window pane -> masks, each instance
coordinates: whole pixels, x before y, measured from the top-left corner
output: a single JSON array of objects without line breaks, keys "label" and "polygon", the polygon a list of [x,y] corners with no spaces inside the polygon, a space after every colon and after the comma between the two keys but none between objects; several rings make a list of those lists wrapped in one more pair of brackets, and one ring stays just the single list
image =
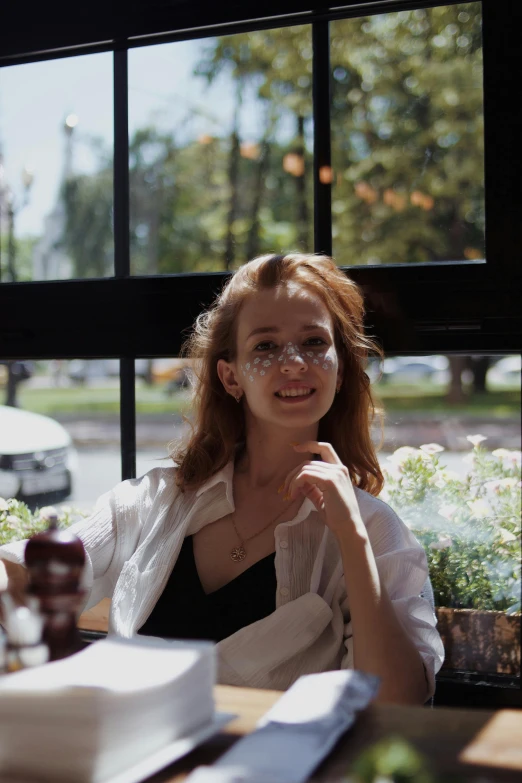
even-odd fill
[{"label": "window pane", "polygon": [[332,159],[334,172],[332,198],[334,256],[342,265],[455,261],[484,258],[484,192],[481,3],[477,2],[397,12],[331,23],[332,106]]},{"label": "window pane", "polygon": [[[385,412],[384,441],[379,457],[387,478],[382,496],[420,540],[427,554],[440,631],[444,638],[446,651],[445,669],[477,671],[520,676],[520,506],[521,502],[520,469],[520,356],[493,357],[479,356],[386,357],[380,379],[377,365],[371,366],[375,394]],[[376,427],[375,438],[378,443],[380,434]]]},{"label": "window pane", "polygon": [[129,107],[131,219],[131,267],[134,274],[219,270],[235,267],[259,253],[291,248],[310,249],[313,239],[312,172],[311,168],[312,132],[312,51],[310,26],[301,26],[134,49],[129,52]]},{"label": "window pane", "polygon": [[113,235],[112,218],[113,190],[113,111],[112,56],[109,52],[92,55],[0,68],[0,153],[3,159],[0,166],[0,268],[2,281],[45,280],[71,278],[101,277],[113,275]]},{"label": "window pane", "polygon": [[154,359],[137,359],[135,363],[136,381],[136,444],[137,450],[136,475],[139,476],[156,467],[171,467],[173,463],[169,456],[169,443],[184,436],[189,430],[187,423],[183,421],[182,416],[190,414],[190,392],[188,382],[189,361],[176,358],[156,358]]},{"label": "window pane", "polygon": [[32,508],[50,505],[71,507],[73,515],[91,512],[97,499],[121,480],[119,409],[119,360],[66,360],[0,363],[0,496],[20,498]]}]

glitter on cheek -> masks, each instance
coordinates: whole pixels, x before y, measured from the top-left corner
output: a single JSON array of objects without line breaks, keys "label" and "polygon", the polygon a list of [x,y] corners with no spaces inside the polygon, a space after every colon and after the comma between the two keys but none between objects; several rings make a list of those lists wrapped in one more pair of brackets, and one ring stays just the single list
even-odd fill
[{"label": "glitter on cheek", "polygon": [[251,374],[249,377],[249,381],[252,382],[254,381],[254,378]]},{"label": "glitter on cheek", "polygon": [[260,373],[261,376],[264,376],[265,374],[265,370],[261,370]]},{"label": "glitter on cheek", "polygon": [[254,364],[258,364],[260,362],[260,358],[258,357],[256,357],[254,361]]}]

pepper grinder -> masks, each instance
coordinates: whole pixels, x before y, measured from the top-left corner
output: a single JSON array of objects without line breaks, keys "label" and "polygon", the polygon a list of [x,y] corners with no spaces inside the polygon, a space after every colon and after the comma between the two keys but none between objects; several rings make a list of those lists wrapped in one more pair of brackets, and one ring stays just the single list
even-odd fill
[{"label": "pepper grinder", "polygon": [[44,619],[43,640],[49,647],[49,656],[51,661],[63,658],[81,649],[81,640],[77,627],[77,618],[86,593],[79,587],[86,554],[81,540],[69,531],[58,529],[58,517],[55,513],[49,515],[48,530],[36,534],[28,540],[25,550],[25,561],[29,577],[27,593],[38,602],[38,608]]}]

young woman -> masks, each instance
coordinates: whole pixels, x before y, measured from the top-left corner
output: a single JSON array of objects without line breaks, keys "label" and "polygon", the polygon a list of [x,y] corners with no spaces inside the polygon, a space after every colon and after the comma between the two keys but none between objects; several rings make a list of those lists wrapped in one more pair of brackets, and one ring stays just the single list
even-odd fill
[{"label": "young woman", "polygon": [[[384,483],[368,430],[374,410],[365,364],[369,351],[379,351],[363,332],[363,296],[329,257],[293,254],[263,256],[243,266],[232,277],[212,307],[198,318],[185,353],[195,365],[193,427],[191,438],[173,452],[175,467],[154,469],[139,479],[126,481],[101,498],[93,516],[72,528],[83,539],[87,554],[86,584],[90,592],[89,607],[105,597],[112,597],[110,631],[129,637],[136,633],[177,638],[209,638],[218,642],[219,680],[223,683],[285,689],[302,674],[351,667],[381,676],[380,701],[423,704],[433,693],[435,678],[444,656],[433,610],[425,553],[412,534],[387,505],[376,498]],[[23,563],[23,544],[2,547],[0,555],[13,563]],[[13,582],[20,581],[20,568],[7,564]]]}]

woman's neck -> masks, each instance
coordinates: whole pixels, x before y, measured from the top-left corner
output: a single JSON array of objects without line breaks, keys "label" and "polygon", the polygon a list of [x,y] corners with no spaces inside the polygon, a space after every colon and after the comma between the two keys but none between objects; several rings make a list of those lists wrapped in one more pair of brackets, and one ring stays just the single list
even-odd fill
[{"label": "woman's neck", "polygon": [[274,487],[278,488],[285,479],[288,473],[304,461],[306,455],[295,451],[291,444],[317,439],[317,427],[312,430],[302,431],[282,430],[267,432],[251,432],[247,434],[245,446],[236,461],[236,473],[250,490]]}]

